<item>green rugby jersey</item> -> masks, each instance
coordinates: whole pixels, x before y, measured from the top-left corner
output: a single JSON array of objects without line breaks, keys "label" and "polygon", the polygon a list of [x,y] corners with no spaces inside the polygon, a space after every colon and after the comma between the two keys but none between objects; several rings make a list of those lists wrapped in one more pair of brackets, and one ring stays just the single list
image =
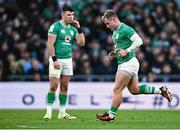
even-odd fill
[{"label": "green rugby jersey", "polygon": [[62,59],[71,58],[72,56],[72,43],[75,38],[75,37],[78,33],[77,29],[73,26],[71,25],[67,26],[63,23],[60,21],[58,21],[51,25],[48,31],[48,34],[51,34],[56,35],[56,40],[54,46],[55,50],[55,54],[58,59]]},{"label": "green rugby jersey", "polygon": [[117,53],[118,48],[119,49],[121,49],[125,50],[131,46],[133,42],[130,39],[131,37],[135,32],[133,28],[123,23],[121,23],[121,25],[117,28],[119,29],[114,30],[113,33],[112,40],[114,45],[114,49],[116,53],[115,54],[118,61],[118,64],[121,64],[128,61],[134,57],[135,57],[135,53],[134,52],[130,52],[126,55],[128,56],[122,57]]}]

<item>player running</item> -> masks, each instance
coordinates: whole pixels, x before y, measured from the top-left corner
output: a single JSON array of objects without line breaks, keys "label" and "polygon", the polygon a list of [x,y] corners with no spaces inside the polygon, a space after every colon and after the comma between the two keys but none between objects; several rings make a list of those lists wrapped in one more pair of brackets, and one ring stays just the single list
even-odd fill
[{"label": "player running", "polygon": [[111,108],[110,107],[109,111],[104,114],[98,114],[96,115],[99,120],[110,122],[113,122],[117,113],[117,111],[121,103],[122,99],[122,95],[123,89],[127,86],[131,94],[135,95],[138,94],[160,94],[164,97],[170,102],[171,102],[172,98],[171,94],[166,86],[159,87],[146,85],[142,85],[138,86],[138,77],[139,63],[136,57],[135,56],[134,50],[138,47],[143,44],[142,40],[132,27],[129,26],[124,23],[120,22],[116,14],[113,10],[107,10],[102,17],[103,22],[106,24],[107,28],[111,29],[113,32],[112,40],[114,45],[114,51],[109,52],[109,57],[110,59],[117,58],[118,64],[118,66],[115,78],[114,92],[114,96],[113,96]]}]

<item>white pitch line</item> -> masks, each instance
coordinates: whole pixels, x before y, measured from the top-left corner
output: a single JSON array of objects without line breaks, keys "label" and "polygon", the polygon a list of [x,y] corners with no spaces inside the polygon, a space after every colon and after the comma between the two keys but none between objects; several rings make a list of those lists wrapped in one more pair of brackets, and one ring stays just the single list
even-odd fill
[{"label": "white pitch line", "polygon": [[17,127],[24,128],[30,128],[35,129],[33,128],[38,128],[40,127],[32,126],[21,125],[17,125]]},{"label": "white pitch line", "polygon": [[19,125],[16,127],[24,128],[28,128],[28,126],[23,125]]}]

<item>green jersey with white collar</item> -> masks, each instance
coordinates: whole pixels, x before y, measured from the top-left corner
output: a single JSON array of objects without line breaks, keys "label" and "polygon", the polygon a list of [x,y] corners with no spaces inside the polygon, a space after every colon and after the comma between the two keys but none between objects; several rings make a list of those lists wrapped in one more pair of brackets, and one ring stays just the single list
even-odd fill
[{"label": "green jersey with white collar", "polygon": [[133,42],[130,39],[133,34],[136,33],[133,28],[123,23],[121,23],[121,25],[115,30],[113,32],[112,40],[114,44],[114,48],[116,57],[118,61],[118,64],[121,64],[128,61],[134,57],[135,57],[135,53],[134,52],[130,52],[126,55],[128,56],[122,57],[117,53],[117,49],[118,50],[122,49],[125,50],[131,46]]},{"label": "green jersey with white collar", "polygon": [[77,29],[73,26],[71,25],[67,26],[63,23],[60,21],[58,21],[51,25],[48,31],[48,34],[51,34],[56,36],[56,40],[54,46],[55,50],[55,54],[58,59],[62,59],[71,58],[72,52],[72,43],[75,38],[75,37],[78,33]]}]

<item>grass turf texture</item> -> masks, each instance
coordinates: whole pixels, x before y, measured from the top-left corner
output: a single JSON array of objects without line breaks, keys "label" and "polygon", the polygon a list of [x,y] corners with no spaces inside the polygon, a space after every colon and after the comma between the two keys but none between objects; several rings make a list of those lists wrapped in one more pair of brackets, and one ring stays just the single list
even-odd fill
[{"label": "grass turf texture", "polygon": [[68,110],[67,112],[75,116],[77,116],[77,120],[59,120],[57,119],[58,111],[56,110],[53,111],[53,118],[50,120],[46,121],[43,119],[44,113],[45,115],[45,110],[0,110],[0,129],[173,129],[180,129],[180,110],[119,110],[115,120],[114,123],[110,123],[104,122],[97,120],[95,114],[105,112],[101,110]]}]

